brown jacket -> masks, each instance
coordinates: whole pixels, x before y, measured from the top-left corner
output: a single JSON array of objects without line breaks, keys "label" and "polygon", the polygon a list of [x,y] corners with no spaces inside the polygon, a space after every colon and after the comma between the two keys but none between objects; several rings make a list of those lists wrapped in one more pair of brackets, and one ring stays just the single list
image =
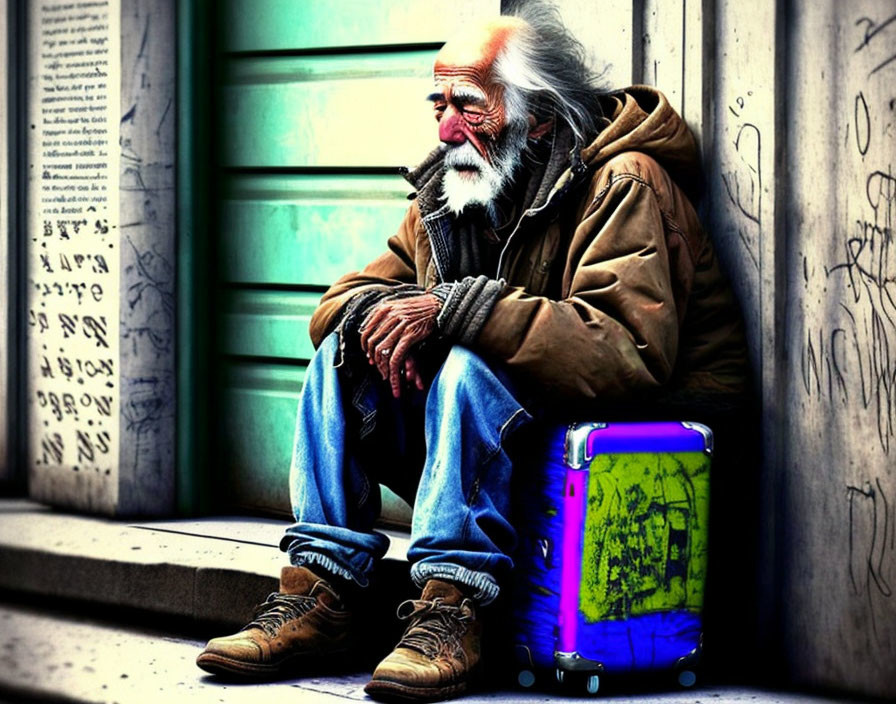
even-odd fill
[{"label": "brown jacket", "polygon": [[[699,179],[699,158],[691,133],[660,92],[648,87],[638,86],[602,97],[606,124],[595,139],[581,153],[582,162],[561,174],[525,212],[504,248],[496,278],[505,283],[469,347],[488,358],[499,360],[553,401],[588,403],[663,394],[741,394],[746,386],[745,347],[740,317],[729,288],[718,268],[712,246],[683,190],[694,190]],[[438,257],[434,256],[433,217],[418,200],[411,205],[397,233],[388,240],[388,250],[360,271],[344,276],[327,291],[312,318],[310,330],[315,346],[337,325],[348,301],[362,291],[411,283],[429,289],[441,282]]]}]

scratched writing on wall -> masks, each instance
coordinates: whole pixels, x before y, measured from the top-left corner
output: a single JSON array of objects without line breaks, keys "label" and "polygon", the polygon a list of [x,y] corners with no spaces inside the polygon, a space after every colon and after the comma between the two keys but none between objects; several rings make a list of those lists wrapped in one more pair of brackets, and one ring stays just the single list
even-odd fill
[{"label": "scratched writing on wall", "polygon": [[[894,215],[896,211],[896,177],[892,163],[896,150],[896,96],[887,88],[896,78],[896,54],[891,53],[896,36],[896,15],[879,21],[861,16],[852,27],[856,41],[851,53],[858,69],[852,72],[855,82],[846,89],[850,91],[839,173],[834,176],[841,179],[850,174],[838,188],[849,188],[847,204],[840,228],[838,254],[821,267],[826,295],[837,295],[835,310],[823,323],[807,323],[800,363],[801,381],[807,395],[826,399],[834,408],[849,407],[866,414],[877,435],[880,448],[889,456],[896,433],[896,250],[893,246]],[[802,258],[804,284],[808,285],[817,269],[808,252]]]},{"label": "scratched writing on wall", "polygon": [[121,265],[124,277],[120,304],[122,449],[122,462],[134,479],[135,494],[130,501],[141,502],[147,493],[159,496],[162,475],[173,462],[173,436],[176,389],[174,370],[175,338],[175,315],[174,212],[173,208],[175,135],[174,76],[159,71],[159,48],[173,32],[173,26],[166,26],[165,12],[159,12],[157,3],[142,0],[133,4],[132,12],[122,19],[127,31],[142,40],[122,48],[122,114],[120,125]]},{"label": "scratched writing on wall", "polygon": [[882,607],[882,600],[892,597],[896,586],[896,519],[892,502],[896,496],[889,496],[879,477],[873,481],[864,481],[858,486],[848,485],[846,489],[849,521],[848,545],[849,579],[854,595],[866,602],[869,610],[872,635],[879,645],[883,645],[884,629],[886,614]]},{"label": "scratched writing on wall", "polygon": [[762,191],[763,187],[762,158],[762,137],[759,127],[751,121],[744,119],[744,113],[749,107],[747,103],[753,96],[753,91],[746,91],[746,98],[739,95],[727,110],[739,121],[733,140],[734,154],[726,161],[721,178],[729,201],[736,209],[733,222],[740,242],[753,267],[758,271],[760,266],[759,257],[762,228]]}]

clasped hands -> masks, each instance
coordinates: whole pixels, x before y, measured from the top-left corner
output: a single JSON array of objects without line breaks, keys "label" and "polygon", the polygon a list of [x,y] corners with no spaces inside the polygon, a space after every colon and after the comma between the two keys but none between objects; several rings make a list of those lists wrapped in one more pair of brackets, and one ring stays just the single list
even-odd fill
[{"label": "clasped hands", "polygon": [[402,378],[410,386],[423,390],[424,383],[411,348],[427,338],[435,329],[437,317],[442,307],[441,300],[431,293],[425,293],[418,295],[384,301],[374,306],[368,314],[361,327],[360,345],[370,364],[375,366],[383,379],[389,383],[394,397],[398,398],[401,392]]}]

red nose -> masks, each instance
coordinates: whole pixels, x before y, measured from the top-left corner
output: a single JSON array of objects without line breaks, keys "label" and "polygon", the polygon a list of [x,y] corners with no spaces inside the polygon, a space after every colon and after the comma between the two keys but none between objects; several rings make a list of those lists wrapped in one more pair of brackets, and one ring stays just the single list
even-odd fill
[{"label": "red nose", "polygon": [[439,122],[439,140],[447,144],[462,144],[467,138],[462,128],[461,118],[457,112],[449,106]]}]

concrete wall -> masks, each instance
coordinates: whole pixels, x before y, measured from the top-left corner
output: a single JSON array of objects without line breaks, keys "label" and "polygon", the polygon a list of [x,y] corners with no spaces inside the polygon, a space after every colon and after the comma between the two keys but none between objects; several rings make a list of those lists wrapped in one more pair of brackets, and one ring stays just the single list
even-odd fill
[{"label": "concrete wall", "polygon": [[710,198],[709,219],[744,306],[762,410],[763,455],[761,512],[766,518],[762,568],[772,573],[764,599],[771,615],[786,679],[798,684],[834,687],[881,697],[896,697],[896,514],[896,468],[894,440],[896,413],[896,254],[891,246],[896,187],[892,169],[896,150],[896,21],[893,2],[760,2],[745,4],[723,1],[716,3],[714,39],[713,117],[706,154]]},{"label": "concrete wall", "polygon": [[174,509],[175,423],[176,419],[175,338],[175,257],[176,51],[175,0],[123,0],[121,18],[122,45],[120,201],[121,235],[121,335],[120,364],[122,393],[119,458],[119,505],[123,511],[154,515]]},{"label": "concrete wall", "polygon": [[[784,370],[777,362],[778,346],[785,338],[778,319],[776,290],[780,283],[776,234],[779,230],[779,156],[782,146],[776,109],[780,87],[780,58],[776,36],[784,30],[775,0],[758,0],[749,4],[720,0],[705,21],[708,28],[702,63],[707,74],[706,103],[709,107],[702,134],[705,173],[704,222],[717,245],[717,252],[737,294],[745,319],[758,415],[743,431],[748,443],[756,444],[753,455],[732,473],[714,474],[714,512],[725,526],[723,541],[714,543],[713,560],[723,556],[726,587],[721,608],[728,647],[747,676],[783,677],[786,667],[779,637],[780,588],[775,571],[779,524],[776,479],[780,461],[778,448],[788,423],[778,415],[777,390]],[[772,654],[759,665],[755,659],[755,651]]]},{"label": "concrete wall", "polygon": [[788,6],[787,100],[780,103],[786,149],[781,167],[783,195],[778,202],[783,214],[774,241],[783,263],[778,300],[786,325],[777,405],[787,426],[775,483],[782,501],[779,511],[780,583],[784,605],[781,616],[790,675],[799,682],[818,682],[881,696],[896,697],[896,404],[896,249],[893,245],[896,194],[896,3],[868,0],[845,3],[829,0]]}]

